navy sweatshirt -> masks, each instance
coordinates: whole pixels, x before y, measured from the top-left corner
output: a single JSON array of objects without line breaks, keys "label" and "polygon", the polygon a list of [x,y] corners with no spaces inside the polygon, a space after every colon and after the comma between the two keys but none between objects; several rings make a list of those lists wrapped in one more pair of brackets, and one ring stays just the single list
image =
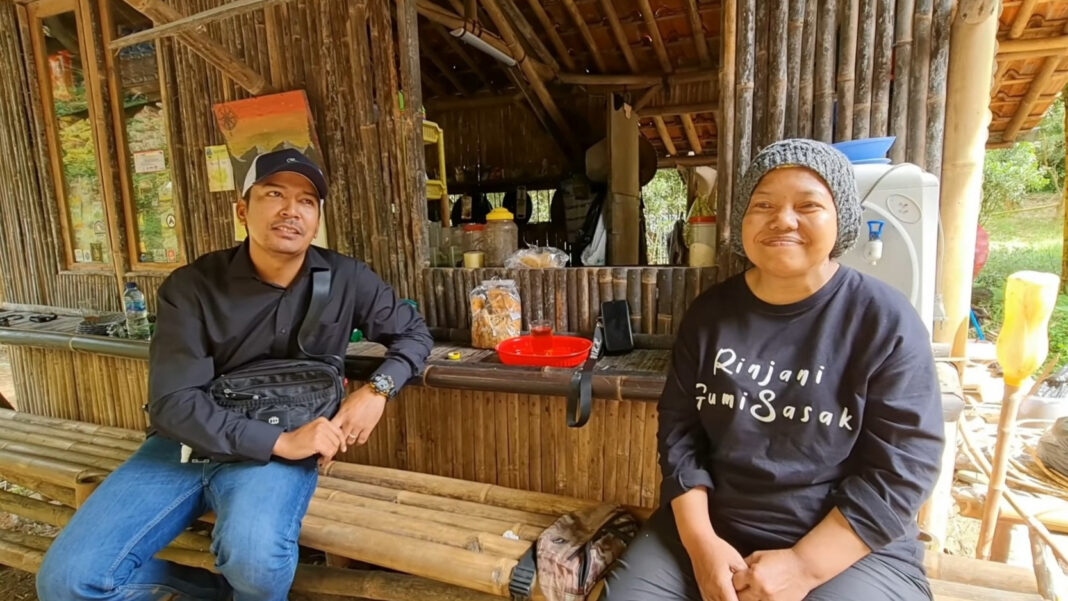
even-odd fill
[{"label": "navy sweatshirt", "polygon": [[710,517],[717,534],[743,553],[791,547],[837,506],[857,534],[874,551],[910,574],[922,575],[922,552],[915,516],[937,478],[944,440],[940,396],[927,331],[905,297],[884,283],[844,266],[817,292],[800,302],[775,306],[755,298],[741,274],[706,291],[692,304],[681,325],[665,390],[659,402],[659,452],[663,479],[661,501],[665,503],[699,484],[708,488]]}]

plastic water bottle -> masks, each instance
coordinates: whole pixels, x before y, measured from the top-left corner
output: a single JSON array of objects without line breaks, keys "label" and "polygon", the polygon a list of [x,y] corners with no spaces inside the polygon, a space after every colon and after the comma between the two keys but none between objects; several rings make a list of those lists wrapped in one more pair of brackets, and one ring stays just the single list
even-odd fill
[{"label": "plastic water bottle", "polygon": [[124,306],[126,314],[126,323],[128,336],[133,339],[147,340],[150,336],[150,326],[145,298],[135,282],[127,282],[124,297]]}]

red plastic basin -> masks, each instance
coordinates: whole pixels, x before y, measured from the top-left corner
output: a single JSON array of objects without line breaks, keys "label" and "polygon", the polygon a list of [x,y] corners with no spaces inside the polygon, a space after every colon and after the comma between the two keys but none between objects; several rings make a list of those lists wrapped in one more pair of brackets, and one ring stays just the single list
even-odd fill
[{"label": "red plastic basin", "polygon": [[534,351],[531,336],[527,335],[507,339],[498,344],[496,350],[502,363],[509,365],[563,367],[576,367],[580,365],[587,359],[592,347],[592,341],[581,337],[553,335],[552,340],[552,345],[547,353],[538,353]]}]

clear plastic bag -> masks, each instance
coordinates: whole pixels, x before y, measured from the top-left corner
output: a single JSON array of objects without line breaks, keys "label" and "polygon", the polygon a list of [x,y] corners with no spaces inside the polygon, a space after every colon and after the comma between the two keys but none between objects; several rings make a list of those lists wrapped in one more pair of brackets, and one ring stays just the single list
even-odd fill
[{"label": "clear plastic bag", "polygon": [[501,341],[520,335],[522,324],[521,298],[514,280],[484,280],[481,285],[474,288],[469,296],[471,313],[471,345],[477,348],[494,349]]},{"label": "clear plastic bag", "polygon": [[570,256],[562,250],[552,247],[531,247],[515,251],[505,262],[505,267],[510,269],[521,268],[543,269],[550,268],[561,268],[566,266]]}]

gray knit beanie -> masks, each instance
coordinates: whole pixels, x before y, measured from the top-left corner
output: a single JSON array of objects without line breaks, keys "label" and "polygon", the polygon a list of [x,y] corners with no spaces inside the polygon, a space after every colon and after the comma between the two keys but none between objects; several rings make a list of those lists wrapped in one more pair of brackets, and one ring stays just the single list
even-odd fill
[{"label": "gray knit beanie", "polygon": [[736,254],[746,257],[740,236],[742,222],[755,187],[767,173],[779,167],[798,166],[810,169],[821,177],[829,189],[836,207],[838,227],[837,239],[829,257],[836,258],[848,251],[855,243],[860,229],[862,209],[860,204],[853,167],[844,154],[826,143],[805,139],[786,139],[767,146],[758,153],[749,166],[737,189],[732,206],[730,221],[731,248]]}]

